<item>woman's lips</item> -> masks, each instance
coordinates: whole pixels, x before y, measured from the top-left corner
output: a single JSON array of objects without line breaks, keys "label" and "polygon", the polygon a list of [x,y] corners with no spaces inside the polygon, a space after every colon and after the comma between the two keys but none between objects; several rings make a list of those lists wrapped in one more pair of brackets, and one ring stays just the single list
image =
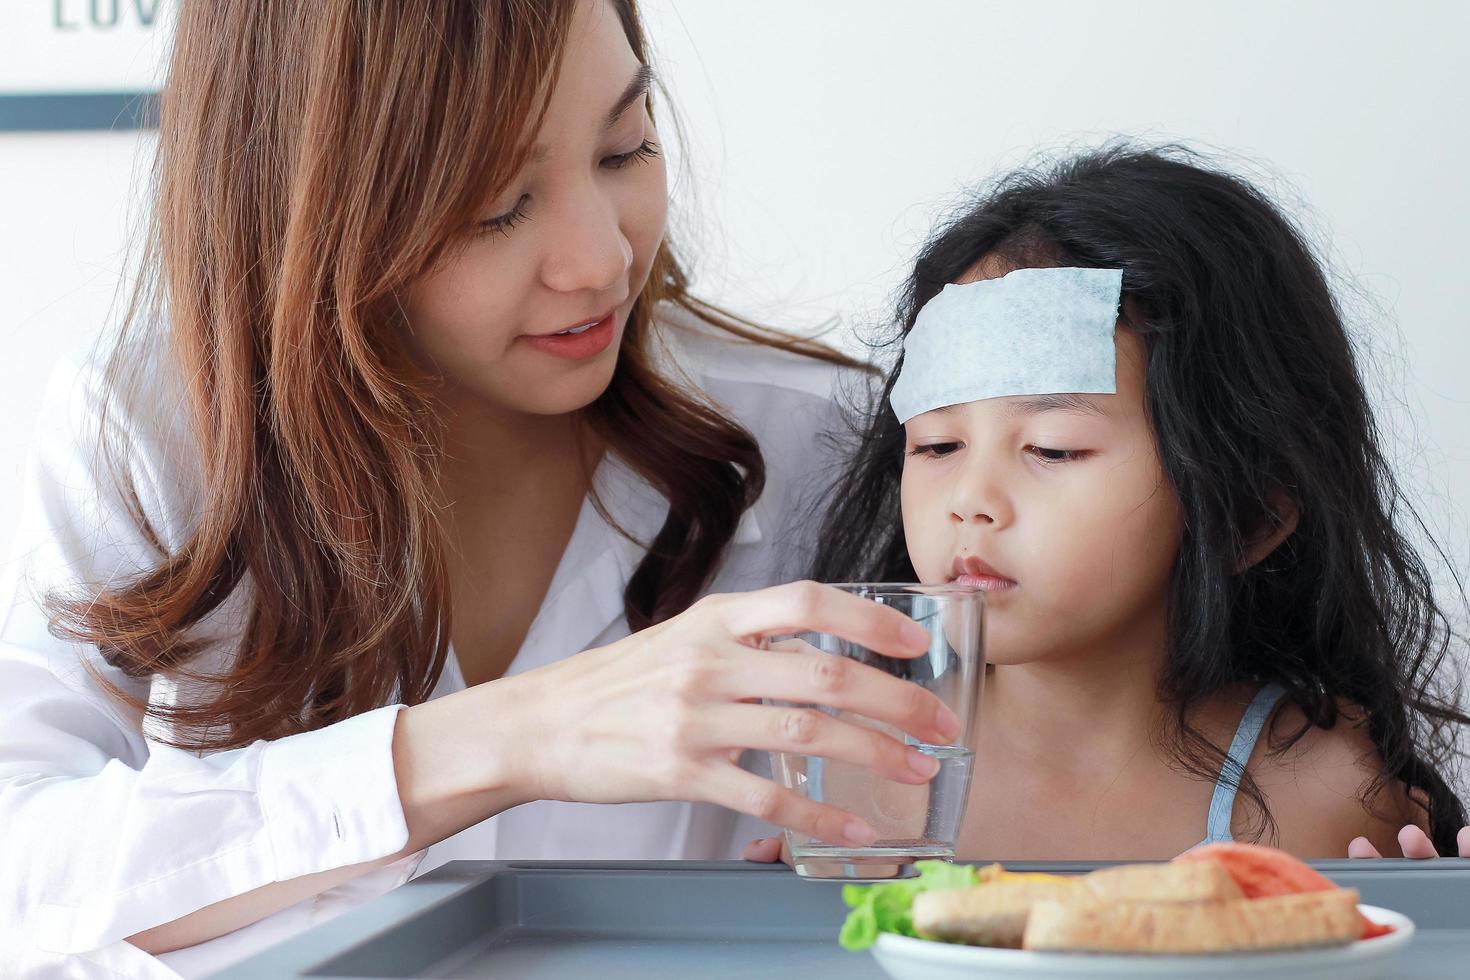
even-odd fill
[{"label": "woman's lips", "polygon": [[548,335],[527,335],[522,338],[529,345],[544,352],[563,359],[574,360],[589,358],[605,351],[612,342],[615,333],[616,309],[590,326],[577,332],[566,332]]}]

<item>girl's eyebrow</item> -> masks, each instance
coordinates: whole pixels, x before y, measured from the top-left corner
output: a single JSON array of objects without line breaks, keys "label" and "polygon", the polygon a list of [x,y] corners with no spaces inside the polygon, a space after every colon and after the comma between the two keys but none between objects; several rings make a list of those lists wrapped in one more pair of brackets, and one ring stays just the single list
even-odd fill
[{"label": "girl's eyebrow", "polygon": [[1013,415],[1034,414],[1050,411],[1065,411],[1105,418],[1106,411],[1095,402],[1079,394],[1045,394],[1026,398],[1012,403],[1008,412]]},{"label": "girl's eyebrow", "polygon": [[645,96],[651,87],[654,77],[653,71],[649,65],[640,65],[629,83],[606,117],[605,128],[611,128],[629,108]]}]

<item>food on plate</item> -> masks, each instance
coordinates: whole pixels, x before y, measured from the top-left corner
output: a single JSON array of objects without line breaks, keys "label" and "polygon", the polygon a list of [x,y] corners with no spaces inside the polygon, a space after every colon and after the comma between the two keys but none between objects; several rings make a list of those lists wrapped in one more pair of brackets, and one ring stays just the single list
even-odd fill
[{"label": "food on plate", "polygon": [[1197,847],[1176,857],[1172,864],[1208,863],[1223,867],[1238,884],[1246,898],[1253,898],[1336,889],[1335,883],[1293,856],[1277,849],[1260,845],[1240,843],[1218,843]]},{"label": "food on plate", "polygon": [[1024,932],[1024,949],[1089,952],[1130,952],[1168,954],[1215,953],[1346,944],[1359,938],[1362,931],[1356,890],[1338,889],[1331,891],[1212,902],[1072,901],[1040,900],[1033,905]]},{"label": "food on plate", "polygon": [[1241,892],[1229,874],[1216,864],[1198,863],[1185,865],[1157,864],[1127,865],[1103,869],[1083,877],[1009,873],[994,864],[981,873],[988,883],[981,887],[928,891],[914,896],[912,916],[915,929],[923,936],[968,944],[1020,948],[1032,905],[1051,898],[1064,903],[1089,897],[1105,900],[1139,900],[1155,902],[1197,902],[1242,899]]},{"label": "food on plate", "polygon": [[866,887],[848,885],[843,896],[851,910],[839,941],[848,949],[865,949],[883,932],[953,943],[1050,951],[1183,954],[1290,948],[1342,944],[1392,931],[1360,915],[1357,891],[1341,888],[1299,860],[1281,851],[1256,845],[1226,844],[1201,847],[1169,862],[1113,866],[1080,876],[1015,873],[993,864],[984,868],[920,861],[918,878]]},{"label": "food on plate", "polygon": [[1100,869],[1078,879],[1098,898],[1128,901],[1169,902],[1217,902],[1239,900],[1247,897],[1229,872],[1218,864],[1206,862],[1187,864],[1129,864]]},{"label": "food on plate", "polygon": [[955,865],[941,861],[920,861],[915,864],[919,877],[871,886],[846,885],[843,889],[843,898],[850,910],[839,936],[839,942],[846,950],[868,949],[882,931],[913,937],[919,936],[913,925],[911,912],[914,895],[931,890],[968,888],[990,880],[994,876],[988,868],[980,871],[969,865]]},{"label": "food on plate", "polygon": [[1068,899],[1084,889],[1079,880],[1072,878],[1041,876],[1050,880],[1035,880],[1030,876],[1016,876],[1012,879],[1002,879],[977,887],[923,892],[913,898],[912,920],[916,931],[923,936],[976,945],[1020,948],[1030,910],[1037,902],[1048,899]]},{"label": "food on plate", "polygon": [[[1245,897],[1250,899],[1281,895],[1333,890],[1338,887],[1329,879],[1299,860],[1275,848],[1245,843],[1219,843],[1198,847],[1175,858],[1174,863],[1213,863],[1225,868],[1240,887]],[[1371,938],[1391,932],[1391,928],[1362,917],[1363,933],[1360,938]]]}]

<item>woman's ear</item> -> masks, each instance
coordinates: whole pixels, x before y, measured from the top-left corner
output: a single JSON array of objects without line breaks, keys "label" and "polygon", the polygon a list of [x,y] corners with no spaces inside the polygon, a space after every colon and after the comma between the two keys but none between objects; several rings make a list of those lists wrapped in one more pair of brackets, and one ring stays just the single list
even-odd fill
[{"label": "woman's ear", "polygon": [[1269,512],[1264,515],[1260,524],[1245,541],[1242,560],[1235,573],[1239,574],[1257,565],[1278,548],[1296,529],[1299,519],[1299,511],[1295,501],[1282,489],[1278,488],[1269,493]]}]

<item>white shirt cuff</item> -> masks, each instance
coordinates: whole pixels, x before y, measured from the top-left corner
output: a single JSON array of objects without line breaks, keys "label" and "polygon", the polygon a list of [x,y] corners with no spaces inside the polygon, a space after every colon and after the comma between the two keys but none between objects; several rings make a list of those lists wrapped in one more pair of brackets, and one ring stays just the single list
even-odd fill
[{"label": "white shirt cuff", "polygon": [[258,785],[261,810],[276,862],[276,881],[383,858],[407,846],[408,831],[398,792],[391,745],[400,704],[366,712],[323,729],[270,742],[262,753]]}]

